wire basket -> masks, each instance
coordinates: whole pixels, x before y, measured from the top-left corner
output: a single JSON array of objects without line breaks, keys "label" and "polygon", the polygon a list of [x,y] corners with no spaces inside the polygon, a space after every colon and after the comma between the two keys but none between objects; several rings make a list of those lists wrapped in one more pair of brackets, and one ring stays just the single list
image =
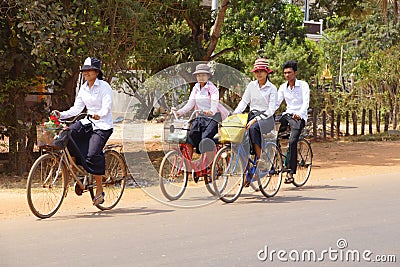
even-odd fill
[{"label": "wire basket", "polygon": [[59,136],[60,132],[62,129],[62,127],[55,128],[42,125],[38,125],[36,126],[37,134],[37,143],[38,147],[49,147],[60,148],[55,142]]},{"label": "wire basket", "polygon": [[171,119],[173,120],[168,120],[164,122],[164,132],[163,136],[164,142],[170,143],[174,143],[179,144],[186,143],[190,130],[190,125],[187,120],[175,120]]}]

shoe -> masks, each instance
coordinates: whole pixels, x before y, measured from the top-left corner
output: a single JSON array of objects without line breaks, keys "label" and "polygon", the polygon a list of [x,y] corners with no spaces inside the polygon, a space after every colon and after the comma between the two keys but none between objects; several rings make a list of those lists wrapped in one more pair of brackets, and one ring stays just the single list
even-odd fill
[{"label": "shoe", "polygon": [[95,205],[103,204],[104,202],[105,193],[103,192],[98,196],[93,198],[93,205],[97,206]]},{"label": "shoe", "polygon": [[203,177],[205,184],[209,184],[212,183],[211,177],[207,176],[209,175],[204,175]]},{"label": "shoe", "polygon": [[195,173],[193,179],[195,183],[198,183],[200,177],[198,177]]},{"label": "shoe", "polygon": [[284,182],[286,184],[290,184],[294,182],[293,174],[291,173],[287,173],[287,176]]}]

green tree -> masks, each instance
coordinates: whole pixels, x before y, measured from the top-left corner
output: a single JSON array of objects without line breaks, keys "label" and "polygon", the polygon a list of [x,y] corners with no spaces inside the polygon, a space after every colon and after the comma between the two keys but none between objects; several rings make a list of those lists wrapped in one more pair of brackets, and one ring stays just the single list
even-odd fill
[{"label": "green tree", "polygon": [[[5,82],[0,84],[1,97],[4,104],[0,123],[8,128],[10,156],[13,170],[24,171],[27,166],[29,152],[32,151],[36,124],[43,115],[46,107],[42,105],[36,105],[26,108],[24,101],[26,95],[31,91],[37,90],[36,86],[53,81],[56,94],[60,96],[58,100],[54,97],[55,102],[69,104],[73,101],[73,94],[76,83],[79,63],[84,55],[88,55],[88,51],[96,51],[98,43],[102,38],[98,35],[98,41],[91,33],[98,28],[97,17],[94,13],[89,14],[89,10],[93,10],[87,1],[38,1],[12,0],[1,2],[0,30],[3,36],[0,49],[1,65],[1,77]],[[91,2],[93,8],[96,1]],[[69,94],[69,97],[62,97]]]}]

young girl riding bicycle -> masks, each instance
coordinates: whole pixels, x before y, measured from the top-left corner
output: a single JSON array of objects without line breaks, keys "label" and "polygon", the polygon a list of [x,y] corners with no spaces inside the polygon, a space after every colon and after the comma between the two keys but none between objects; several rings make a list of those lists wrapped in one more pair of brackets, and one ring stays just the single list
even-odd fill
[{"label": "young girl riding bicycle", "polygon": [[[87,57],[80,71],[86,81],[78,93],[73,106],[68,110],[61,112],[55,110],[54,113],[63,119],[75,116],[79,114],[86,108],[88,113],[93,118],[89,120],[86,118],[78,121],[69,127],[71,131],[71,136],[77,145],[80,151],[76,151],[72,145],[68,144],[68,148],[76,159],[78,164],[82,164],[91,175],[92,173],[96,183],[96,194],[93,200],[93,205],[103,204],[105,196],[102,185],[102,178],[105,173],[105,160],[103,152],[103,148],[111,135],[113,131],[113,122],[111,110],[112,104],[112,90],[110,86],[107,82],[102,80],[103,76],[101,69],[101,61],[92,57]],[[83,165],[81,161],[86,162]]]}]

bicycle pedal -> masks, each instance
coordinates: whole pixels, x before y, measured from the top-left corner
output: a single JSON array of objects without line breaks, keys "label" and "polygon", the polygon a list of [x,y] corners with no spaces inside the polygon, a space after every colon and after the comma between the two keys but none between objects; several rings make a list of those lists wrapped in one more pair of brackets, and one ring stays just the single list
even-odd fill
[{"label": "bicycle pedal", "polygon": [[82,190],[77,182],[75,182],[74,185],[75,193],[79,196],[81,196],[83,193],[83,188]]}]

